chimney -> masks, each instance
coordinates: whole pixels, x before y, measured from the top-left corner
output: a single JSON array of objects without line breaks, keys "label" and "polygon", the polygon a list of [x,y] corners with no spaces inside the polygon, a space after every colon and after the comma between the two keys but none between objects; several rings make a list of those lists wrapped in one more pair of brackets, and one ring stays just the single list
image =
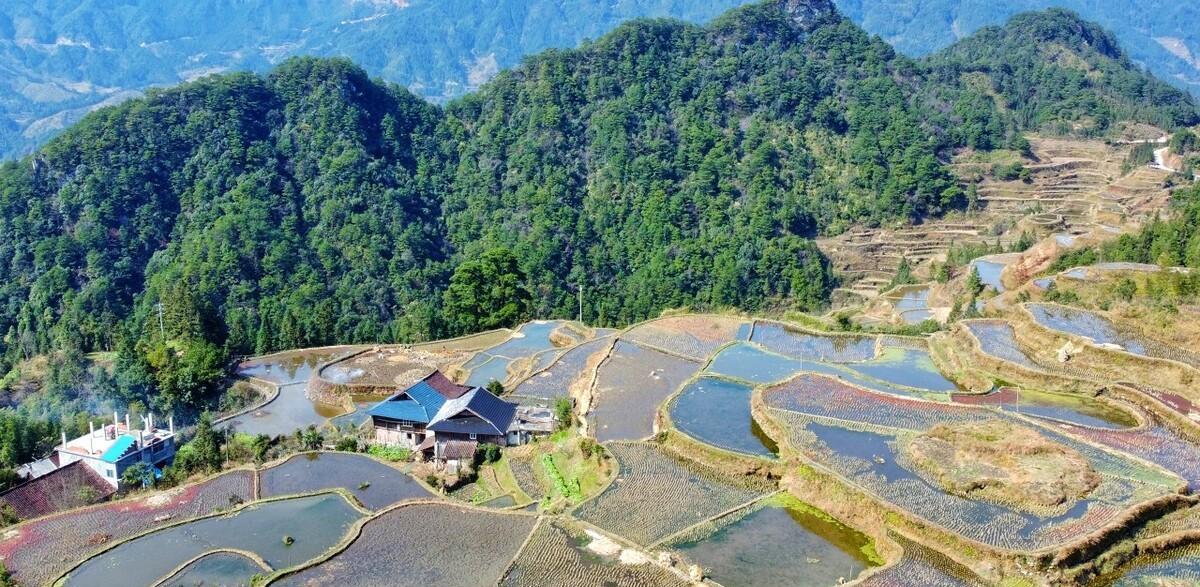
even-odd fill
[{"label": "chimney", "polygon": [[173,417],[173,415],[171,415],[168,420],[169,428],[169,432],[172,436],[174,434]]},{"label": "chimney", "polygon": [[130,417],[128,411],[125,416],[125,423],[126,431],[129,432],[132,430],[130,426]]},{"label": "chimney", "polygon": [[94,439],[95,435],[94,424],[93,422],[89,420],[89,456],[95,452],[94,445]]},{"label": "chimney", "polygon": [[114,410],[113,415],[113,423],[114,429],[118,427],[119,425],[118,412]]},{"label": "chimney", "polygon": [[151,411],[148,415],[147,426],[147,430],[145,431],[152,433],[154,429],[153,420],[153,414]]},{"label": "chimney", "polygon": [[66,450],[67,446],[67,438],[64,430],[61,432],[62,448],[64,450]]}]

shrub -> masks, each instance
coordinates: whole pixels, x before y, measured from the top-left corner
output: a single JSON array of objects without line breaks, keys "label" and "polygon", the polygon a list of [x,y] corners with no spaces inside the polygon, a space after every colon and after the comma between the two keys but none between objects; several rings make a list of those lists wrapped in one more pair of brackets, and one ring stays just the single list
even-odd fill
[{"label": "shrub", "polygon": [[554,407],[554,412],[558,428],[561,430],[568,428],[573,424],[573,406],[571,398],[561,397],[555,400]]},{"label": "shrub", "polygon": [[122,485],[130,489],[140,489],[152,486],[154,483],[154,475],[152,467],[146,463],[142,462],[138,462],[125,469],[121,476],[121,481]]},{"label": "shrub", "polygon": [[412,452],[407,449],[398,447],[392,447],[380,445],[372,445],[367,450],[368,454],[388,461],[399,462],[408,460]]},{"label": "shrub", "polygon": [[1011,181],[1019,178],[1025,181],[1029,176],[1028,170],[1019,162],[1005,164],[997,164],[993,166],[992,173],[995,178],[1002,181]]},{"label": "shrub", "polygon": [[600,446],[593,439],[584,437],[580,439],[579,446],[580,452],[584,459],[588,459],[600,453]]},{"label": "shrub", "polygon": [[500,447],[492,443],[484,443],[479,445],[474,456],[474,460],[476,467],[482,464],[487,464],[494,463],[500,459],[501,453]]},{"label": "shrub", "polygon": [[[0,506],[0,528],[6,527],[20,521],[19,517],[13,508],[8,504],[6,503]],[[2,566],[0,566],[0,570],[4,570]],[[4,583],[0,583],[1,586]]]},{"label": "shrub", "polygon": [[500,396],[505,393],[505,389],[503,384],[499,381],[493,379],[486,384],[486,389],[491,393],[496,396]]},{"label": "shrub", "polygon": [[334,450],[348,452],[358,452],[358,438],[351,436],[345,436],[337,441]]}]

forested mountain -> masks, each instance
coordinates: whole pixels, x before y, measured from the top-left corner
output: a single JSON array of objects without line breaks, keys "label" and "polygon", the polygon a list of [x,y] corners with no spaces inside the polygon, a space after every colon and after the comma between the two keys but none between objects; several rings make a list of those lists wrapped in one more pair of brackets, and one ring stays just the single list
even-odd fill
[{"label": "forested mountain", "polygon": [[[1013,143],[1019,130],[1057,120],[1070,130],[1102,115],[1188,125],[1200,120],[1188,95],[1157,83],[1117,53],[1095,49],[1093,37],[1070,34],[1088,26],[1069,14],[1054,12],[1015,19],[1003,36],[1030,41],[1034,48],[984,56],[969,43],[923,62],[906,58],[839,15],[827,0],[773,0],[739,8],[703,27],[670,20],[638,20],[578,49],[544,52],[442,109],[397,86],[376,82],[347,60],[291,59],[265,75],[242,73],[213,76],[93,113],[31,156],[0,167],[0,328],[4,368],[38,353],[118,350],[112,394],[118,401],[149,400],[162,409],[198,406],[230,355],[336,342],[401,341],[457,334],[532,317],[574,316],[576,288],[584,287],[584,319],[597,324],[623,324],[677,305],[818,308],[835,282],[811,236],[842,231],[853,223],[908,222],[963,206],[965,198],[944,164],[953,148]],[[958,100],[967,92],[988,93],[974,73],[1004,59],[1013,73],[987,75],[1003,100]],[[1095,69],[1078,84],[1061,83],[1079,60]],[[986,144],[958,129],[982,125]],[[1055,46],[1056,65],[1043,64]],[[1101,87],[1105,100],[1087,101]]]},{"label": "forested mountain", "polygon": [[[986,112],[974,106],[988,101],[997,103],[1010,128],[1023,128],[1058,134],[1103,135],[1117,121],[1132,120],[1167,128],[1191,125],[1197,116],[1194,100],[1174,87],[1148,75],[1134,65],[1111,33],[1065,10],[1053,9],[1044,12],[1018,14],[1004,27],[985,27],[970,37],[925,59],[929,74],[928,88],[935,92],[952,91],[941,96],[942,102],[964,114],[966,109]],[[994,121],[980,120],[961,129],[972,136],[964,137],[973,146],[994,146]]]},{"label": "forested mountain", "polygon": [[837,4],[846,15],[871,33],[876,34],[906,54],[920,56],[934,52],[970,35],[983,27],[999,25],[1018,13],[1055,8],[1069,9],[1113,32],[1134,61],[1148,68],[1160,77],[1195,93],[1200,93],[1200,31],[1194,24],[1200,20],[1200,3],[1192,1],[1163,0],[974,0],[838,0]]},{"label": "forested mountain", "polygon": [[[620,23],[636,17],[673,17],[701,23],[750,0],[291,0],[96,1],[12,0],[0,3],[0,126],[0,159],[27,153],[97,106],[115,104],[151,87],[172,85],[212,73],[247,70],[265,73],[291,55],[344,56],[363,67],[370,75],[403,85],[417,94],[441,103],[473,90],[501,69],[517,65],[523,57],[551,47],[573,47],[586,38],[598,38]],[[1168,80],[1200,92],[1200,35],[1193,24],[1200,20],[1200,3],[1161,0],[1018,0],[1006,2],[975,0],[835,0],[844,15],[908,55],[924,55],[944,47],[982,27],[1000,24],[1018,12],[1056,7],[1070,8],[1114,32],[1132,58]]]}]

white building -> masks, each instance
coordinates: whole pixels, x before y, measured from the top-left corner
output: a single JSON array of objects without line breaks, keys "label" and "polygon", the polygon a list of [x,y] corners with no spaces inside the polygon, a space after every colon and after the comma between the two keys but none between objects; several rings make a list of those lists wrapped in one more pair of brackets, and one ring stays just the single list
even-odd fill
[{"label": "white building", "polygon": [[64,433],[61,444],[57,449],[59,468],[77,461],[83,461],[114,487],[120,488],[120,479],[125,470],[136,463],[143,462],[157,469],[173,460],[176,450],[174,435],[173,419],[168,419],[168,429],[155,428],[153,414],[141,418],[142,427],[138,429],[131,428],[128,413],[122,423],[114,412],[112,423],[96,428],[90,423],[91,432],[68,442]]}]

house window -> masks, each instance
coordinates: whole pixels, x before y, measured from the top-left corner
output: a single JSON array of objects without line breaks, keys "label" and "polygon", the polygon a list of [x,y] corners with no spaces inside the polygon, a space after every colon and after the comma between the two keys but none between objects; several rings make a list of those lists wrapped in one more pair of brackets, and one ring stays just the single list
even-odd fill
[{"label": "house window", "polygon": [[469,439],[472,440],[476,440],[477,438],[477,434],[475,433],[470,433],[469,435]]},{"label": "house window", "polygon": [[106,469],[105,472],[106,476],[110,478],[114,477],[114,471],[111,469]]}]

